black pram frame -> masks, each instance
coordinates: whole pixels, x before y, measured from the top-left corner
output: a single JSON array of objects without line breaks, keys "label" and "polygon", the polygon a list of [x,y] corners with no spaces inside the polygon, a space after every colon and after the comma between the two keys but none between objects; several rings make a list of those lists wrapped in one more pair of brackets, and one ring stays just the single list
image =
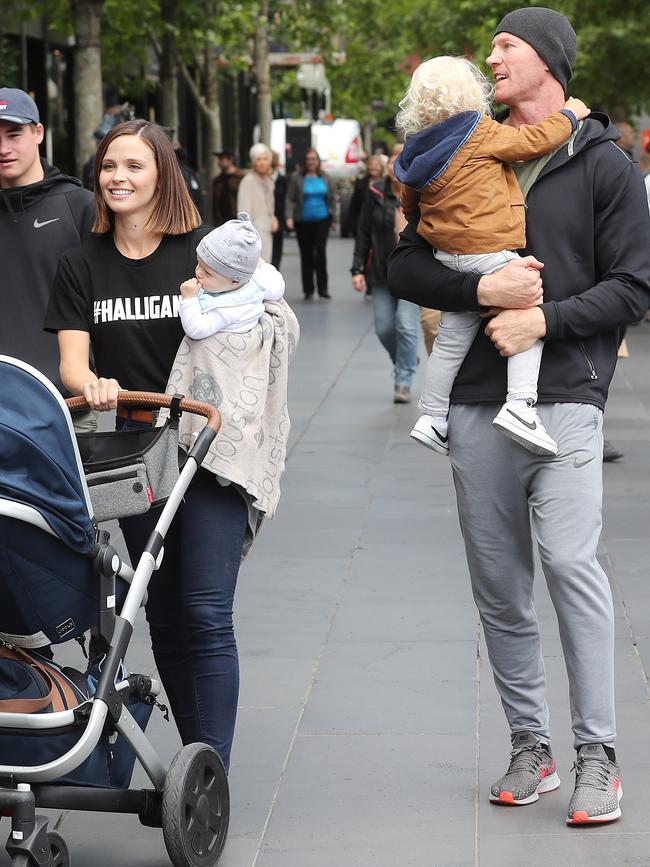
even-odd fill
[{"label": "black pram frame", "polygon": [[[0,713],[0,734],[54,734],[83,731],[75,746],[58,759],[36,767],[0,765],[0,810],[11,815],[11,832],[6,846],[14,867],[67,867],[71,863],[63,837],[47,828],[48,818],[35,814],[36,807],[70,810],[136,813],[144,826],[161,827],[169,856],[175,867],[214,867],[225,845],[229,818],[229,796],[227,778],[217,752],[203,743],[182,746],[167,769],[128,709],[130,683],[117,680],[151,576],[163,560],[165,536],[188,487],[221,425],[220,413],[214,406],[182,397],[142,392],[119,392],[118,407],[191,412],[203,416],[208,420],[188,453],[177,480],[162,507],[154,529],[134,569],[123,564],[105,532],[98,529],[97,542],[91,554],[99,586],[98,631],[108,648],[95,696],[72,710],[40,714]],[[116,731],[127,740],[154,787],[150,790],[112,789],[51,783],[80,765],[93,751],[105,731]],[[116,575],[126,579],[130,585],[118,615],[115,610]],[[85,398],[73,398],[65,402],[71,412],[87,409]],[[144,689],[155,695],[159,685],[145,677]]]}]

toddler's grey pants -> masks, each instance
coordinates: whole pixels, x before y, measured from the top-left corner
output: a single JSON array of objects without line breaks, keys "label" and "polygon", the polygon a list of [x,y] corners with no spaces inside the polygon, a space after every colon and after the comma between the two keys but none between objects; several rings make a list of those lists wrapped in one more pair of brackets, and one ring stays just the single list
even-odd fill
[{"label": "toddler's grey pants", "polygon": [[462,530],[475,602],[479,610],[494,677],[511,731],[530,730],[546,741],[550,738],[548,709],[545,698],[545,675],[533,589],[533,535],[537,543],[542,566],[557,617],[569,682],[569,695],[575,746],[596,741],[612,746],[615,739],[614,679],[614,622],[612,598],[607,577],[597,561],[596,553],[602,522],[602,411],[588,404],[539,404],[537,410],[548,432],[559,444],[557,458],[539,457],[513,442],[491,426],[498,404],[458,405],[451,406],[449,433],[450,453]]}]

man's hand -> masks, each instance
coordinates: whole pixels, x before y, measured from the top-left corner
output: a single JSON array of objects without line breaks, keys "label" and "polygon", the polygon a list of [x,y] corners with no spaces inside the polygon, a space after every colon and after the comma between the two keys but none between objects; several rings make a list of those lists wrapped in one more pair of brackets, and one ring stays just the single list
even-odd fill
[{"label": "man's hand", "polygon": [[355,291],[360,292],[365,291],[366,287],[366,282],[364,274],[356,274],[352,276],[352,284]]},{"label": "man's hand", "polygon": [[182,298],[186,299],[198,296],[200,287],[197,278],[191,278],[182,283],[180,287],[180,293]]},{"label": "man's hand", "polygon": [[504,310],[492,318],[488,323],[485,329],[486,335],[491,339],[501,356],[508,357],[527,350],[534,344],[536,340],[544,337],[546,333],[546,321],[543,311],[538,307],[533,307],[525,310]]},{"label": "man's hand", "polygon": [[530,255],[520,259],[513,259],[498,271],[492,274],[482,276],[479,282],[477,295],[479,304],[489,307],[496,307],[512,309],[523,309],[536,306],[543,300],[542,282],[539,271],[543,268],[543,264]]}]

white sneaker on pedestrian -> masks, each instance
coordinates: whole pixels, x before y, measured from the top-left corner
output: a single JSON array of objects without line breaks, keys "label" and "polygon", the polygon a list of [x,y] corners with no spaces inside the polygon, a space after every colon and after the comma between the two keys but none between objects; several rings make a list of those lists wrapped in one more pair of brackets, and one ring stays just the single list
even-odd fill
[{"label": "white sneaker on pedestrian", "polygon": [[545,429],[534,407],[521,402],[506,402],[493,421],[493,426],[509,438],[513,440],[532,452],[544,456],[555,456],[558,452],[558,445],[549,435]]},{"label": "white sneaker on pedestrian", "polygon": [[443,455],[449,455],[449,450],[447,432],[447,425],[439,423],[429,415],[422,415],[415,424],[410,434],[412,438],[429,448]]}]

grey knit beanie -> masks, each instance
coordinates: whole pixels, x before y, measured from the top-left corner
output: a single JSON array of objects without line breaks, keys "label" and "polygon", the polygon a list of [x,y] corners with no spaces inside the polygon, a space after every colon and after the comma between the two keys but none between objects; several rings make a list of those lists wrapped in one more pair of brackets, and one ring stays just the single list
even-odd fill
[{"label": "grey knit beanie", "polygon": [[565,90],[572,75],[572,67],[576,54],[576,34],[569,20],[563,15],[551,9],[543,7],[524,7],[506,14],[497,27],[495,33],[507,32],[520,38],[532,46],[547,66],[552,74],[562,85]]},{"label": "grey knit beanie", "polygon": [[248,213],[240,212],[235,220],[228,221],[202,238],[197,247],[197,256],[210,268],[223,276],[239,282],[246,282],[251,278],[257,267],[261,251],[261,237],[251,222]]}]

